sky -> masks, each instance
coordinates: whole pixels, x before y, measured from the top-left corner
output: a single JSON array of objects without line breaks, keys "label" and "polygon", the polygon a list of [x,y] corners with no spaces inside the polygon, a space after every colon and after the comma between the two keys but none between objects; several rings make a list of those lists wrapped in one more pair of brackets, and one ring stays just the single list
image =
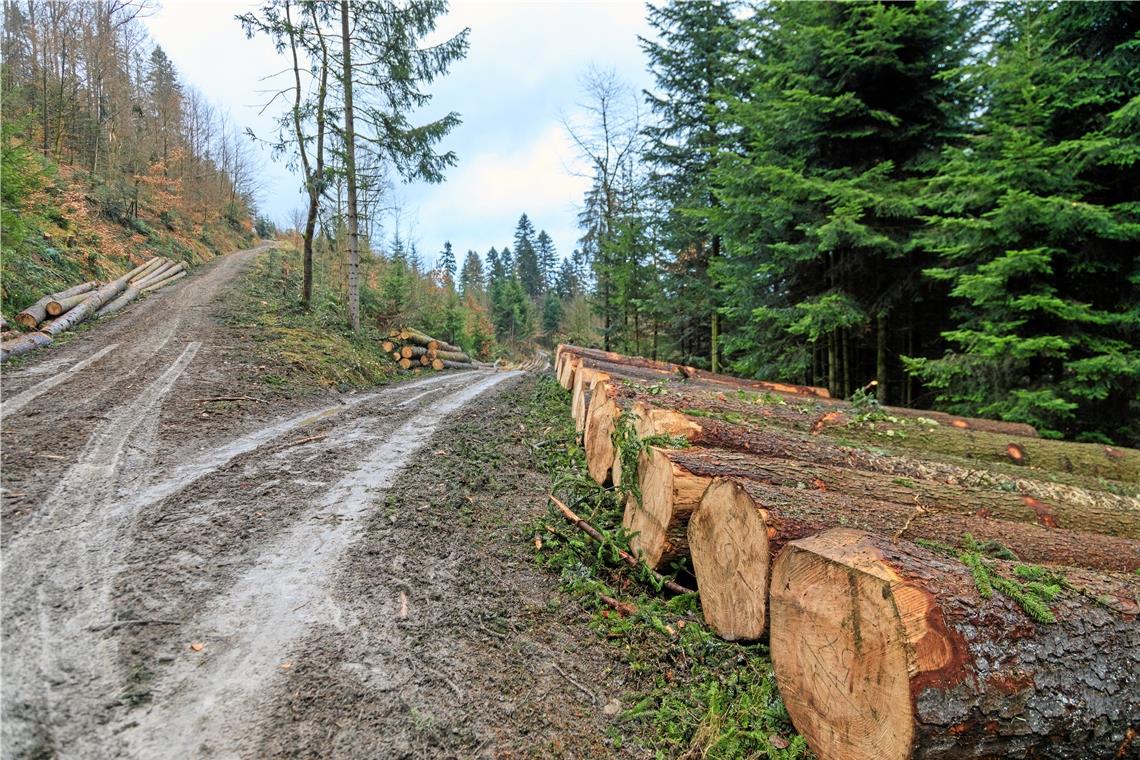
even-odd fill
[{"label": "sky", "polygon": [[[484,254],[492,246],[509,245],[520,214],[527,213],[536,227],[550,233],[560,254],[568,257],[577,239],[576,215],[588,183],[562,121],[582,119],[580,77],[591,66],[612,70],[637,93],[651,84],[637,38],[651,34],[641,0],[536,0],[519,1],[453,0],[448,14],[440,18],[438,33],[446,36],[471,27],[469,55],[429,88],[435,98],[424,115],[433,118],[455,110],[464,122],[446,138],[441,148],[456,151],[459,161],[441,185],[401,184],[395,189],[401,235],[413,239],[429,264],[448,239],[461,257],[470,248]],[[288,84],[279,75],[290,63],[264,38],[247,40],[234,16],[257,6],[243,0],[166,0],[146,20],[153,41],[164,48],[184,80],[230,114],[234,122],[260,136],[272,136],[281,102],[260,113],[270,93]],[[263,184],[256,201],[262,212],[286,227],[303,203],[299,177],[259,145]],[[392,219],[385,220],[385,234],[392,234]]]}]

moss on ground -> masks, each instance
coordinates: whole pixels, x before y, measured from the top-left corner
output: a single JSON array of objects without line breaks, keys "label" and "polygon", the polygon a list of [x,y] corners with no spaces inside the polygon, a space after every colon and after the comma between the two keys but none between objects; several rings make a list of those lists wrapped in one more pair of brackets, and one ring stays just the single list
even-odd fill
[{"label": "moss on ground", "polygon": [[[630,706],[619,725],[629,725],[630,732],[614,732],[613,741],[636,741],[656,757],[695,757],[725,760],[762,757],[784,760],[812,757],[803,738],[795,733],[777,690],[767,646],[721,641],[702,621],[695,595],[664,597],[647,572],[634,570],[618,560],[616,548],[628,549],[628,539],[621,527],[620,495],[593,482],[586,473],[584,453],[578,444],[569,411],[569,394],[550,376],[537,381],[530,401],[527,429],[545,431],[530,443],[542,470],[551,477],[551,489],[580,515],[608,536],[610,546],[600,546],[566,522],[556,510],[534,524],[533,538],[538,563],[557,574],[561,588],[594,609],[591,626],[618,650],[630,669],[645,676],[645,689],[622,700]],[[603,597],[634,607],[633,613],[616,611]],[[683,576],[689,571],[682,565],[671,570]]]},{"label": "moss on ground", "polygon": [[231,326],[249,329],[259,355],[268,366],[281,368],[264,375],[264,382],[270,386],[299,390],[307,386],[332,387],[347,390],[384,384],[394,379],[414,376],[409,373],[399,373],[396,365],[380,346],[382,336],[376,326],[365,323],[357,335],[346,324],[344,305],[339,295],[328,283],[322,260],[318,258],[312,309],[307,311],[300,307],[301,273],[301,253],[287,243],[258,254],[253,264],[238,281],[228,297],[224,317]]}]

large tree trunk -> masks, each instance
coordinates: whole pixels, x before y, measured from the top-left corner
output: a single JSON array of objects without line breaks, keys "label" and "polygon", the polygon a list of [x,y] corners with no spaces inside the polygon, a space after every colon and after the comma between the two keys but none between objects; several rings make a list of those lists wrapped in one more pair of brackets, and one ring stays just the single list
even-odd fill
[{"label": "large tree trunk", "polygon": [[640,499],[632,493],[627,500],[623,516],[623,526],[631,535],[630,550],[653,569],[689,554],[687,531],[690,518],[699,505],[704,491],[711,482],[711,478],[696,475],[673,463],[668,451],[651,446],[639,454],[637,477]]},{"label": "large tree trunk", "polygon": [[[1046,757],[1067,759],[1136,757],[1132,743],[1140,710],[1140,627],[1137,623],[1139,584],[1137,577],[1063,568],[1067,583],[1080,591],[1065,591],[1049,604],[1056,623],[1035,623],[1018,604],[999,592],[983,598],[968,567],[907,542],[841,528],[789,543],[775,563],[772,574],[770,647],[782,698],[795,725],[821,760],[903,760],[910,758]],[[1013,578],[1010,563],[995,563],[1000,574]]]},{"label": "large tree trunk", "polygon": [[142,293],[146,294],[165,287],[186,276],[187,272],[182,270],[168,277],[152,283],[141,289]]},{"label": "large tree trunk", "polygon": [[49,322],[42,328],[42,332],[55,336],[81,322],[93,315],[105,304],[113,300],[127,288],[128,275],[105,285],[92,293],[86,300],[63,315]]},{"label": "large tree trunk", "polygon": [[8,359],[51,344],[53,340],[52,336],[43,332],[30,332],[0,344],[0,363]]},{"label": "large tree trunk", "polygon": [[69,297],[50,300],[45,308],[47,315],[53,317],[59,316],[73,308],[87,298],[87,294],[83,293]]},{"label": "large tree trunk", "polygon": [[72,296],[88,293],[98,287],[98,282],[89,281],[57,293],[47,295],[28,308],[18,313],[15,318],[18,323],[27,328],[34,329],[47,318],[47,307],[50,302],[68,298]]},{"label": "large tree trunk", "polygon": [[427,349],[432,357],[448,361],[462,363],[470,363],[470,357],[462,351],[436,350]]},{"label": "large tree trunk", "polygon": [[[967,533],[980,542],[997,542],[1027,562],[1069,565],[1130,573],[1140,567],[1140,541],[977,516],[976,511],[997,494],[976,491],[962,492],[960,502],[891,501],[833,489],[807,489],[794,485],[772,485],[783,476],[763,470],[763,464],[742,477],[734,465],[722,466],[717,450],[665,452],[674,466],[694,476],[713,478],[688,526],[688,542],[707,624],[728,639],[756,639],[764,633],[769,571],[772,559],[784,543],[834,527],[851,527],[898,539],[925,539],[956,547]],[[662,512],[663,505],[647,508],[648,512]]]},{"label": "large tree trunk", "polygon": [[136,287],[132,285],[126,288],[118,297],[106,304],[97,311],[95,316],[101,318],[118,312],[137,299],[141,295],[141,291]]},{"label": "large tree trunk", "polygon": [[771,458],[812,462],[818,465],[891,475],[900,478],[935,481],[953,485],[965,485],[994,490],[1008,490],[1022,497],[1028,507],[1038,513],[1038,523],[1063,528],[1073,528],[1130,538],[1140,538],[1140,498],[1067,484],[1003,474],[988,470],[973,469],[955,464],[875,452],[833,443],[816,436],[798,436],[775,430],[726,423],[719,420],[693,417],[669,410],[653,408],[637,402],[631,412],[639,418],[643,435],[664,434],[680,436],[697,445],[746,452]]},{"label": "large tree trunk", "polygon": [[416,346],[408,345],[402,347],[400,350],[401,357],[410,359],[423,357],[428,354],[428,349],[422,346]]}]

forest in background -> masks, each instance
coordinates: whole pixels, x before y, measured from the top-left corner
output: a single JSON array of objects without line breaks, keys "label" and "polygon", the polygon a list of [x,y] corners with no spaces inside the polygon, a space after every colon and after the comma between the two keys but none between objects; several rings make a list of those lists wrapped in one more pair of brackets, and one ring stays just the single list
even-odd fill
[{"label": "forest in background", "polygon": [[88,279],[107,279],[156,254],[193,264],[249,244],[256,234],[271,235],[271,223],[251,218],[259,178],[250,143],[230,117],[180,77],[163,49],[149,41],[144,21],[150,5],[144,0],[101,0],[83,3],[36,0],[4,1],[2,86],[3,90],[2,163],[3,310],[9,317],[46,293]]},{"label": "forest in background", "polygon": [[657,87],[638,96],[606,72],[590,72],[583,84],[593,120],[571,129],[595,176],[583,206],[579,256],[589,262],[589,297],[601,321],[600,346],[757,377],[825,386],[836,396],[873,395],[879,401],[1031,423],[1045,435],[1130,444],[1140,439],[1140,185],[1136,182],[1140,125],[1140,3],[744,3],[722,0],[688,0],[647,7],[655,38],[641,41]]}]

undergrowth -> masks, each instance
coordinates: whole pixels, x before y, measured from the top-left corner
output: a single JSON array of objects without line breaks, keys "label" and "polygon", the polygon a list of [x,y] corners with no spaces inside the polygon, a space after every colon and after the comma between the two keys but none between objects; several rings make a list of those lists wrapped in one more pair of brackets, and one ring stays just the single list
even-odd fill
[{"label": "undergrowth", "polygon": [[[533,446],[540,469],[551,477],[551,490],[604,535],[608,543],[600,545],[567,523],[555,508],[533,526],[538,563],[558,575],[561,587],[592,611],[591,627],[619,650],[642,687],[622,700],[627,709],[621,716],[613,740],[634,740],[658,758],[705,758],[720,760],[765,757],[781,760],[810,757],[805,741],[795,733],[779,695],[766,644],[729,643],[716,636],[702,621],[694,594],[665,596],[647,567],[638,571],[619,561],[617,549],[628,550],[628,536],[621,527],[624,494],[597,485],[586,473],[585,459],[568,412],[569,396],[551,376],[539,379],[529,405],[529,428],[546,431]],[[628,435],[632,426],[619,426]]]},{"label": "undergrowth", "polygon": [[396,366],[380,345],[382,337],[378,328],[364,322],[358,335],[347,327],[343,295],[329,283],[334,279],[327,271],[327,263],[323,257],[316,257],[312,309],[306,312],[299,306],[302,266],[300,252],[284,244],[259,255],[249,270],[241,277],[229,299],[226,318],[231,325],[250,328],[260,354],[271,365],[287,364],[292,369],[288,375],[266,374],[263,379],[268,385],[298,387],[308,385],[331,386],[346,390],[386,383],[396,376]]}]

